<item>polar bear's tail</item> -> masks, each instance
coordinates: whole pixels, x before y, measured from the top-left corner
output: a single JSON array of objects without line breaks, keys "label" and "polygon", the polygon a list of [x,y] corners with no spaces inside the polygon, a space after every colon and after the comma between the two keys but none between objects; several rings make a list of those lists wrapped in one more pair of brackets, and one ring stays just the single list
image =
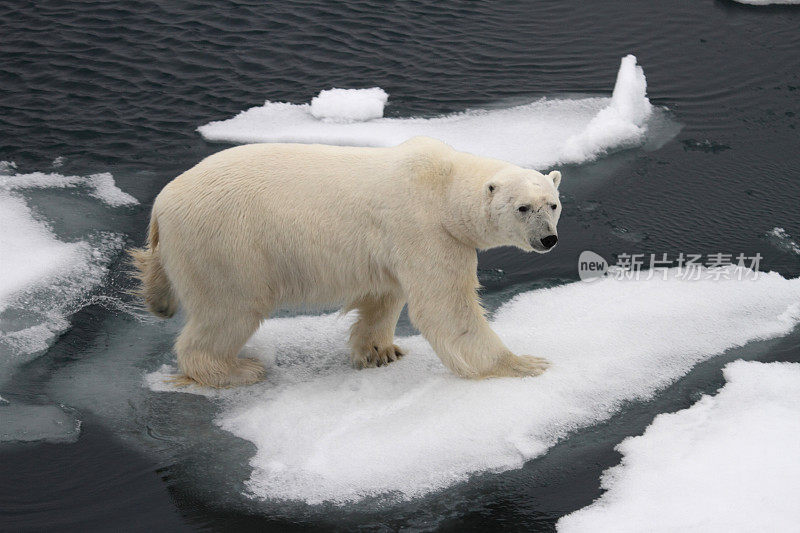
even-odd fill
[{"label": "polar bear's tail", "polygon": [[128,250],[135,270],[134,276],[140,281],[140,286],[135,292],[144,302],[151,313],[162,318],[168,318],[174,315],[177,310],[178,303],[173,293],[171,285],[162,264],[158,248],[159,240],[158,224],[154,213],[150,221],[148,238],[145,248],[135,248]]}]

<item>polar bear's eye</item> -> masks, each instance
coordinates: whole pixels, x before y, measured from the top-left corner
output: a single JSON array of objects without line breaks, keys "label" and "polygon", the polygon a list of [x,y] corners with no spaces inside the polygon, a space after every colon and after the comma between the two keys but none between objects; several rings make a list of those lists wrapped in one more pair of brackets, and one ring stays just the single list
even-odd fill
[{"label": "polar bear's eye", "polygon": [[518,208],[518,211],[523,213],[528,211],[530,208],[531,207],[527,205],[523,205]]}]

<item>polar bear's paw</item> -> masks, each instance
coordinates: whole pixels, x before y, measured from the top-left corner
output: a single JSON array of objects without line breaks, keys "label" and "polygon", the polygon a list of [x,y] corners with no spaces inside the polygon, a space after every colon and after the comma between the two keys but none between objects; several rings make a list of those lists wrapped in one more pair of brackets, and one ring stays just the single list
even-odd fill
[{"label": "polar bear's paw", "polygon": [[228,384],[222,386],[230,387],[246,385],[250,385],[260,381],[265,377],[266,371],[262,363],[258,360],[254,358],[237,358],[228,375]]},{"label": "polar bear's paw", "polygon": [[397,346],[392,344],[382,347],[376,345],[366,346],[353,351],[351,355],[351,361],[356,368],[369,368],[382,366],[390,363],[396,361],[406,353]]},{"label": "polar bear's paw", "polygon": [[264,366],[259,360],[252,358],[237,358],[232,361],[208,367],[196,365],[186,370],[185,374],[175,377],[171,381],[174,385],[179,387],[195,383],[204,386],[216,388],[227,388],[250,385],[263,380],[266,372]]},{"label": "polar bear's paw", "polygon": [[539,357],[523,355],[524,356],[518,356],[510,354],[501,359],[484,377],[514,377],[537,376],[541,374],[549,368],[550,364],[548,360]]}]

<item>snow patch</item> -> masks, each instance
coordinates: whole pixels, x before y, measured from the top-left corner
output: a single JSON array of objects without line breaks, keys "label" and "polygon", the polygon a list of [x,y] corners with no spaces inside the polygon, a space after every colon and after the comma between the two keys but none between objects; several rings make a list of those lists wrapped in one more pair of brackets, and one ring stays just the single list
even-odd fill
[{"label": "snow patch", "polygon": [[[525,461],[540,455],[574,430],[606,420],[626,402],[647,399],[689,371],[695,364],[735,346],[788,333],[799,320],[800,279],[787,280],[775,273],[759,273],[757,280],[740,281],[734,266],[728,279],[681,280],[678,269],[647,281],[604,278],[590,284],[581,282],[519,294],[497,311],[491,326],[515,353],[546,356],[553,366],[539,378],[463,381],[445,369],[424,339],[418,336],[397,339],[409,355],[385,367],[358,371],[349,367],[346,340],[353,315],[307,316],[267,320],[248,343],[244,355],[259,357],[268,365],[267,382],[243,389],[206,392],[223,406],[216,424],[256,445],[247,487],[252,498],[344,503],[379,494],[403,500],[467,480],[473,473],[521,468]],[[176,390],[162,381],[174,370],[165,367],[145,380],[154,390]]]},{"label": "snow patch", "polygon": [[712,532],[751,531],[794,531],[800,523],[800,463],[797,456],[800,437],[800,363],[765,363],[737,361],[725,366],[724,374],[727,384],[714,396],[706,396],[689,408],[675,413],[658,415],[642,435],[626,439],[616,447],[624,456],[620,464],[605,471],[602,477],[602,487],[608,491],[592,504],[560,519],[557,526],[563,533],[605,531],[626,532],[695,531]]},{"label": "snow patch", "polygon": [[228,120],[212,122],[197,129],[208,140],[241,143],[266,142],[294,142],[365,146],[395,146],[418,134],[437,138],[462,151],[505,160],[524,166],[542,169],[557,164],[581,163],[595,159],[610,152],[643,144],[650,129],[672,134],[669,127],[650,128],[654,120],[668,122],[663,113],[655,113],[646,95],[646,78],[633,55],[622,58],[612,98],[543,98],[527,104],[501,109],[473,109],[459,113],[429,118],[378,118],[378,107],[382,116],[385,92],[381,89],[324,91],[309,105],[267,101],[263,106],[251,108]]}]

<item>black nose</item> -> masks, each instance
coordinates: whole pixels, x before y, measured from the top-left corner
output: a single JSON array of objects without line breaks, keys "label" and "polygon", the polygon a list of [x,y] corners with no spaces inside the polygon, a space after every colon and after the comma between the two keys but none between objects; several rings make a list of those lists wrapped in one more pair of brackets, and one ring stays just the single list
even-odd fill
[{"label": "black nose", "polygon": [[543,246],[547,249],[549,249],[556,245],[558,241],[558,237],[555,235],[549,235],[541,239],[541,242]]}]

